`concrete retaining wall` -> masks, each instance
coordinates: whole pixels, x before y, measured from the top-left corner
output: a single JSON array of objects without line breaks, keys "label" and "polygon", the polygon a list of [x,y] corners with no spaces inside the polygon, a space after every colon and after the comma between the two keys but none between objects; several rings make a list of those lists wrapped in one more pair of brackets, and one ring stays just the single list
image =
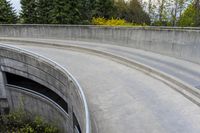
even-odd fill
[{"label": "concrete retaining wall", "polygon": [[[89,133],[90,131],[90,123],[88,110],[86,100],[81,88],[77,82],[68,71],[52,61],[49,60],[30,52],[21,50],[16,48],[5,46],[0,46],[0,61],[1,71],[10,73],[25,77],[41,84],[55,92],[58,95],[68,104],[68,113],[66,116],[66,128],[68,128],[63,130],[65,130],[69,133],[73,133],[74,128],[73,121],[73,113],[74,113],[77,119],[81,129],[83,133]],[[13,97],[13,96],[17,97],[23,93],[21,92],[13,92],[12,90],[12,95],[9,96]],[[33,100],[28,100],[28,101],[30,105],[28,106],[35,106],[35,99],[31,99]],[[46,114],[50,115],[52,113],[50,108],[49,113],[47,109]],[[20,106],[17,103],[16,106],[11,105],[9,106],[14,107],[16,108]],[[38,111],[40,110],[39,107],[41,107],[42,106],[38,106]],[[16,97],[16,103],[18,99]],[[46,117],[45,113],[43,116]],[[11,88],[7,89],[11,90]]]},{"label": "concrete retaining wall", "polygon": [[41,38],[62,39],[77,40],[90,41],[104,43],[110,43],[110,44],[123,46],[141,49],[158,53],[174,57],[179,58],[197,63],[200,63],[200,28],[175,28],[153,27],[138,27],[134,28],[122,27],[111,27],[89,26],[78,26],[56,25],[0,25],[0,37],[13,37],[36,38]]},{"label": "concrete retaining wall", "polygon": [[7,85],[6,88],[7,95],[9,106],[11,111],[15,111],[17,109],[23,109],[25,112],[30,113],[34,116],[42,116],[47,122],[52,124],[59,128],[61,133],[68,133],[70,128],[69,125],[69,117],[62,109],[57,106],[55,102],[52,101],[46,97],[41,95],[34,92],[26,91],[16,86]]}]

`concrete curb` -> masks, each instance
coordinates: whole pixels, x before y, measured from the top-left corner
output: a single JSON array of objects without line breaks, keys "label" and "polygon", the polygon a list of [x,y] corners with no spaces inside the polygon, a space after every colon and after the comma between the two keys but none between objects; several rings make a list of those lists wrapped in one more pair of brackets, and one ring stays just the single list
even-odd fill
[{"label": "concrete curb", "polygon": [[[199,90],[192,86],[172,76],[161,71],[146,65],[136,61],[111,53],[103,51],[100,51],[95,49],[87,48],[79,46],[75,46],[67,44],[64,45],[60,44],[53,43],[47,42],[34,41],[26,40],[22,40],[16,39],[18,40],[12,39],[0,39],[0,40],[7,41],[15,42],[30,43],[39,43],[44,45],[62,48],[65,48],[70,49],[76,51],[81,51],[92,54],[107,58],[114,61],[125,65],[143,72],[146,74],[151,76],[152,77],[157,79],[166,84],[178,92],[191,101],[197,105],[200,106],[200,90]],[[34,45],[38,45],[36,44],[31,44]]]},{"label": "concrete curb", "polygon": [[57,27],[85,27],[100,28],[106,27],[107,28],[122,29],[128,29],[126,28],[133,29],[138,29],[153,30],[183,30],[181,31],[188,30],[200,30],[200,28],[198,27],[178,27],[162,26],[116,26],[100,25],[77,25],[61,24],[1,24],[1,26],[42,26]]}]

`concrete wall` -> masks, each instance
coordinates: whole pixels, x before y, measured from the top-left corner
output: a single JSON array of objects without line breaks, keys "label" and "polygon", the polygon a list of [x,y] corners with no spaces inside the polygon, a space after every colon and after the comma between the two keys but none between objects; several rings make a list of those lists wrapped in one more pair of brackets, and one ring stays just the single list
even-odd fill
[{"label": "concrete wall", "polygon": [[[68,71],[64,69],[57,64],[45,58],[26,51],[21,50],[19,49],[6,46],[0,46],[0,63],[1,71],[11,73],[28,78],[41,84],[52,90],[68,103],[68,114],[66,117],[66,124],[67,129],[66,129],[68,133],[72,133],[73,131],[73,113],[75,114],[80,125],[81,129],[83,133],[89,133],[90,131],[90,123],[88,110],[86,100],[81,88],[77,82]],[[17,97],[23,93],[19,92],[16,92],[16,91],[12,93],[11,97],[15,96]],[[28,100],[29,104],[33,107],[35,106],[35,99],[31,99],[33,100]],[[51,110],[47,110],[46,114],[50,115],[52,113]],[[17,104],[16,105],[16,106],[11,105],[9,106],[13,107],[17,108],[19,104]],[[41,106],[37,106],[39,111]],[[17,103],[18,98],[16,98],[16,103]],[[46,115],[42,116],[46,117]],[[7,88],[10,90],[12,89]]]},{"label": "concrete wall", "polygon": [[42,116],[45,120],[45,121],[54,125],[60,129],[60,132],[64,133],[68,133],[70,128],[69,121],[69,116],[60,108],[52,101],[46,97],[36,93],[35,92],[25,91],[22,89],[16,86],[7,85],[6,88],[7,96],[10,109],[10,111],[14,111],[18,109],[23,109],[25,112],[30,113],[34,116]]},{"label": "concrete wall", "polygon": [[1,67],[0,69],[0,114],[5,114],[9,112],[9,108],[8,101],[6,95],[6,93],[5,80],[3,72],[1,71]]},{"label": "concrete wall", "polygon": [[110,44],[123,46],[141,49],[167,55],[170,56],[179,58],[197,63],[200,63],[200,28],[175,28],[153,27],[138,27],[134,28],[122,27],[111,27],[89,26],[78,26],[56,25],[0,25],[0,37],[15,37],[36,38],[40,38],[63,39],[76,40],[91,41],[104,43],[110,43]]}]

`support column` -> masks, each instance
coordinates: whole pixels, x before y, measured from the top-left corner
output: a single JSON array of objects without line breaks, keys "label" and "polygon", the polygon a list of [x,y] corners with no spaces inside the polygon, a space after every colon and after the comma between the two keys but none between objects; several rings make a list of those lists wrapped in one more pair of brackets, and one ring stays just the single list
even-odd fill
[{"label": "support column", "polygon": [[0,116],[1,114],[5,114],[9,113],[9,106],[8,101],[6,96],[6,92],[5,83],[6,82],[5,79],[3,72],[0,70]]}]

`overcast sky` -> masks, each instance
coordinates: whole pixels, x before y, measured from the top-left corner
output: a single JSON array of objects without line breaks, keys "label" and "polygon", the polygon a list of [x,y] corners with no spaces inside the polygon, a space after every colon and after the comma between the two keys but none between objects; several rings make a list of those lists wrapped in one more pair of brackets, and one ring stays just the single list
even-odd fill
[{"label": "overcast sky", "polygon": [[10,0],[15,10],[19,13],[20,9],[20,0]]}]

